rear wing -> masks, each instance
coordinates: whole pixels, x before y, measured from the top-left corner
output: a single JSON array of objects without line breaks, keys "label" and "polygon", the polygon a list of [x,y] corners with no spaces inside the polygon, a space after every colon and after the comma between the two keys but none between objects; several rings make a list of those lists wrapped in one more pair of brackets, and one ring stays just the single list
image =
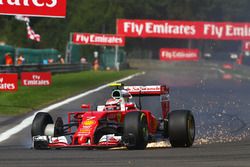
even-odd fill
[{"label": "rear wing", "polygon": [[[160,96],[160,101],[162,109],[162,118],[165,119],[167,118],[167,114],[170,110],[169,104],[170,106],[169,97],[169,88],[165,85],[153,85],[151,86],[124,86],[124,89],[128,91],[132,96],[139,96],[139,99],[140,99],[141,96]],[[141,107],[141,100],[140,100],[139,101]]]},{"label": "rear wing", "polygon": [[132,96],[159,96],[169,94],[169,88],[165,85],[152,85],[150,86],[124,86],[124,89],[128,91]]}]

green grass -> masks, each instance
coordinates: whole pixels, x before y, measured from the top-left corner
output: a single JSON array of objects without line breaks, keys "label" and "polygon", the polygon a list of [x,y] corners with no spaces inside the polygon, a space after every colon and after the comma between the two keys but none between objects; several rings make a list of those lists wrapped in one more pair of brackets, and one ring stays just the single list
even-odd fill
[{"label": "green grass", "polygon": [[19,85],[18,91],[14,92],[0,92],[0,115],[17,115],[29,112],[33,110],[36,110],[66,98],[93,88],[122,78],[137,72],[132,70],[126,70],[120,72],[110,71],[96,72],[92,71],[75,73],[61,74],[54,75],[52,78],[52,85],[47,87],[24,87]]}]

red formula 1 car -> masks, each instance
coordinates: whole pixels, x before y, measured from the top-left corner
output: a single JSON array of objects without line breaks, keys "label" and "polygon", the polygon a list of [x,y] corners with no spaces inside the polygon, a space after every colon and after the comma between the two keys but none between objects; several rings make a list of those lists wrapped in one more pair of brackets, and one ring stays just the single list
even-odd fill
[{"label": "red formula 1 car", "polygon": [[[96,112],[90,110],[90,105],[83,104],[81,107],[88,111],[68,112],[68,123],[64,125],[62,118],[58,117],[54,124],[52,117],[47,113],[37,113],[32,124],[31,134],[33,139],[33,147],[36,149],[61,148],[83,147],[92,148],[110,148],[114,147],[125,146],[129,149],[145,149],[148,143],[152,142],[159,141],[159,138],[164,139],[169,139],[170,143],[173,147],[189,147],[193,144],[195,136],[195,120],[190,110],[178,110],[170,112],[169,107],[169,88],[164,85],[148,86],[124,86],[121,84],[112,84],[113,90],[110,99],[106,101],[105,105],[97,106]],[[139,96],[139,104],[143,96],[160,96],[160,100],[162,111],[162,117],[158,119],[148,110],[143,110],[131,101],[132,96]]]}]

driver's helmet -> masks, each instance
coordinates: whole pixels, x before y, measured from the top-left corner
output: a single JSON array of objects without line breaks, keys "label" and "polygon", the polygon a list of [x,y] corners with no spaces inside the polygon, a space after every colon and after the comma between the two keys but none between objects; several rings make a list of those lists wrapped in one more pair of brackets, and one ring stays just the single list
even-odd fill
[{"label": "driver's helmet", "polygon": [[106,102],[105,107],[106,105],[105,109],[108,110],[119,110],[120,108],[120,99],[116,99],[112,98],[110,100],[109,98]]}]

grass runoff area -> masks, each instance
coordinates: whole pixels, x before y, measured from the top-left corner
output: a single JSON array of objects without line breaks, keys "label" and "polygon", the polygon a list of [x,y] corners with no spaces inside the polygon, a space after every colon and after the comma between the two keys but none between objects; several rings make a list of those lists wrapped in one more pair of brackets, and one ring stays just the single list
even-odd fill
[{"label": "grass runoff area", "polygon": [[14,92],[0,92],[0,115],[17,115],[26,113],[35,110],[39,109],[53,103],[57,102],[66,98],[80,93],[96,87],[126,77],[139,71],[133,70],[125,70],[120,72],[112,71],[101,71],[99,72],[91,71],[75,73],[59,74],[52,76],[52,85],[43,87],[26,87],[18,85],[18,91]]}]

